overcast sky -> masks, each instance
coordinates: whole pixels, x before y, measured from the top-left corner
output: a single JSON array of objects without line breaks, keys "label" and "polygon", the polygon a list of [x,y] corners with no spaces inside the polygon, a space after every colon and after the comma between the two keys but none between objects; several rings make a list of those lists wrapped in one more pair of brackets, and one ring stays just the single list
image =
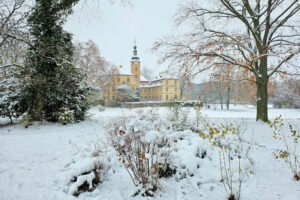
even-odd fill
[{"label": "overcast sky", "polygon": [[128,5],[124,6],[118,2],[111,4],[109,0],[100,0],[100,4],[98,0],[89,0],[83,7],[81,3],[75,7],[75,11],[73,15],[69,17],[65,27],[68,31],[74,34],[74,39],[80,41],[86,41],[90,39],[94,41],[98,45],[103,57],[117,65],[124,65],[124,67],[129,67],[130,59],[132,55],[134,37],[137,39],[138,54],[140,58],[142,67],[146,66],[154,70],[156,73],[165,69],[166,69],[166,66],[159,66],[157,63],[157,58],[151,51],[152,45],[157,39],[171,34],[176,31],[173,20],[172,18],[178,8],[178,4],[184,0],[131,0],[133,6]]}]

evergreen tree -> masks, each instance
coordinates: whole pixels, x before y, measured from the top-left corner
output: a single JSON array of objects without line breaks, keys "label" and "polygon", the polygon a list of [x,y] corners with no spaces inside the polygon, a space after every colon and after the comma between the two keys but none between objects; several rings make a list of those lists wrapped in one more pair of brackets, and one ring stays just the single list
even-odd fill
[{"label": "evergreen tree", "polygon": [[63,109],[68,108],[74,112],[75,120],[83,120],[85,113],[89,107],[88,101],[86,100],[91,90],[86,84],[84,75],[79,70],[74,67],[72,63],[74,47],[72,43],[72,35],[62,29],[67,16],[72,13],[72,6],[79,0],[36,0],[35,6],[32,13],[29,17],[28,22],[30,29],[30,33],[33,38],[33,43],[29,49],[25,65],[24,74],[28,77],[24,84],[26,85],[25,89],[23,93],[28,106],[28,113],[32,120],[41,120],[45,119],[49,121],[57,121],[60,113]]}]

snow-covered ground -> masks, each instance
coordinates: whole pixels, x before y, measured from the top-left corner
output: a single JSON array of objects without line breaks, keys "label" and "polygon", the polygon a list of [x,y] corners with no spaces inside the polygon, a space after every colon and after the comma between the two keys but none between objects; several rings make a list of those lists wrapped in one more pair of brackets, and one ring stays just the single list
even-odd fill
[{"label": "snow-covered ground", "polygon": [[[251,105],[231,105],[228,111],[225,107],[222,111],[217,105],[215,109],[212,107],[209,109],[202,109],[201,112],[204,116],[209,118],[232,119],[256,119],[256,107]],[[101,119],[116,118],[122,116],[134,117],[134,111],[143,110],[147,110],[152,109],[157,111],[163,116],[167,112],[168,108],[164,107],[156,108],[147,107],[145,108],[106,108],[105,112],[98,112],[97,108],[92,108],[91,113],[93,114],[93,118]],[[300,119],[300,109],[275,109],[270,106],[268,116],[269,114],[269,119],[273,119],[281,114],[283,119]],[[195,117],[195,113],[192,108],[182,108],[191,111],[189,113],[190,117]]]},{"label": "snow-covered ground", "polygon": [[[198,135],[191,132],[180,133],[184,139],[177,142],[178,152],[175,156],[177,161],[182,163],[181,172],[187,171],[186,178],[180,178],[176,175],[160,180],[160,189],[156,191],[154,198],[137,196],[132,196],[136,190],[126,170],[118,160],[114,160],[114,155],[110,158],[112,166],[105,178],[104,182],[93,191],[81,194],[78,198],[68,194],[68,182],[73,169],[71,163],[80,158],[84,159],[85,155],[94,149],[96,144],[100,144],[103,151],[112,149],[108,146],[106,132],[103,125],[120,117],[133,118],[139,110],[154,110],[159,112],[162,118],[166,118],[167,108],[142,108],[130,109],[108,108],[103,112],[99,112],[97,108],[91,108],[90,113],[90,118],[83,122],[64,126],[59,124],[48,123],[44,124],[36,123],[27,129],[21,124],[0,127],[0,200],[57,200],[80,199],[88,200],[105,199],[119,200],[128,199],[162,199],[183,200],[204,199],[215,200],[226,199],[227,195],[220,182],[218,154],[216,150],[204,142]],[[230,110],[210,109],[202,109],[202,114],[212,122],[227,121],[240,121],[243,117],[246,130],[244,137],[252,146],[250,156],[254,163],[251,169],[252,173],[247,175],[242,186],[242,200],[300,200],[300,182],[295,181],[285,161],[275,159],[271,152],[280,147],[280,143],[272,138],[272,130],[265,124],[255,121],[255,108],[250,106],[233,106]],[[282,109],[269,109],[269,115],[271,119],[281,114],[286,121],[300,126],[300,110]],[[203,159],[195,156],[195,152],[199,149],[207,151],[207,156]],[[195,111],[190,109],[189,118],[194,119]]]}]

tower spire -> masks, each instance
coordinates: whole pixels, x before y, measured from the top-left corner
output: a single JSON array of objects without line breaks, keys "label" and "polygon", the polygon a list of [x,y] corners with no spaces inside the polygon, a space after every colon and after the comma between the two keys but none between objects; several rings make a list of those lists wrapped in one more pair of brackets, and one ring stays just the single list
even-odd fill
[{"label": "tower spire", "polygon": [[135,60],[139,60],[139,57],[137,55],[137,50],[136,41],[136,37],[134,40],[133,53],[133,57],[130,59]]}]

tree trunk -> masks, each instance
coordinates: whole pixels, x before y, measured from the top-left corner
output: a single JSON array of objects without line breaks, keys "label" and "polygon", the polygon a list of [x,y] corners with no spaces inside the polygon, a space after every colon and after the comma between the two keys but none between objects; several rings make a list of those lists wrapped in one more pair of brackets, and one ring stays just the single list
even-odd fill
[{"label": "tree trunk", "polygon": [[185,85],[183,81],[181,81],[180,86],[180,98],[178,99],[182,100],[183,94],[183,90]]},{"label": "tree trunk", "polygon": [[261,120],[265,122],[269,121],[268,120],[268,110],[267,106],[268,102],[268,77],[262,77],[256,79],[257,93],[257,98],[256,102],[257,106],[257,111],[256,120]]},{"label": "tree trunk", "polygon": [[221,108],[223,111],[223,101],[221,97],[220,102]]},{"label": "tree trunk", "polygon": [[228,111],[229,110],[229,106],[230,102],[229,104],[230,99],[228,98],[226,103],[226,107]]},{"label": "tree trunk", "polygon": [[43,98],[40,91],[36,94],[35,100],[34,98],[34,103],[33,107],[29,110],[30,116],[32,121],[42,121],[43,119],[43,107],[44,101],[43,103]]},{"label": "tree trunk", "polygon": [[220,101],[221,108],[223,111],[223,97],[222,94],[223,96],[222,91],[222,87],[221,89],[222,85],[221,87],[221,81],[218,81],[218,90]]},{"label": "tree trunk", "polygon": [[227,90],[227,103],[226,101],[227,110],[229,110],[230,99],[231,95],[231,88],[230,83],[228,83]]}]

